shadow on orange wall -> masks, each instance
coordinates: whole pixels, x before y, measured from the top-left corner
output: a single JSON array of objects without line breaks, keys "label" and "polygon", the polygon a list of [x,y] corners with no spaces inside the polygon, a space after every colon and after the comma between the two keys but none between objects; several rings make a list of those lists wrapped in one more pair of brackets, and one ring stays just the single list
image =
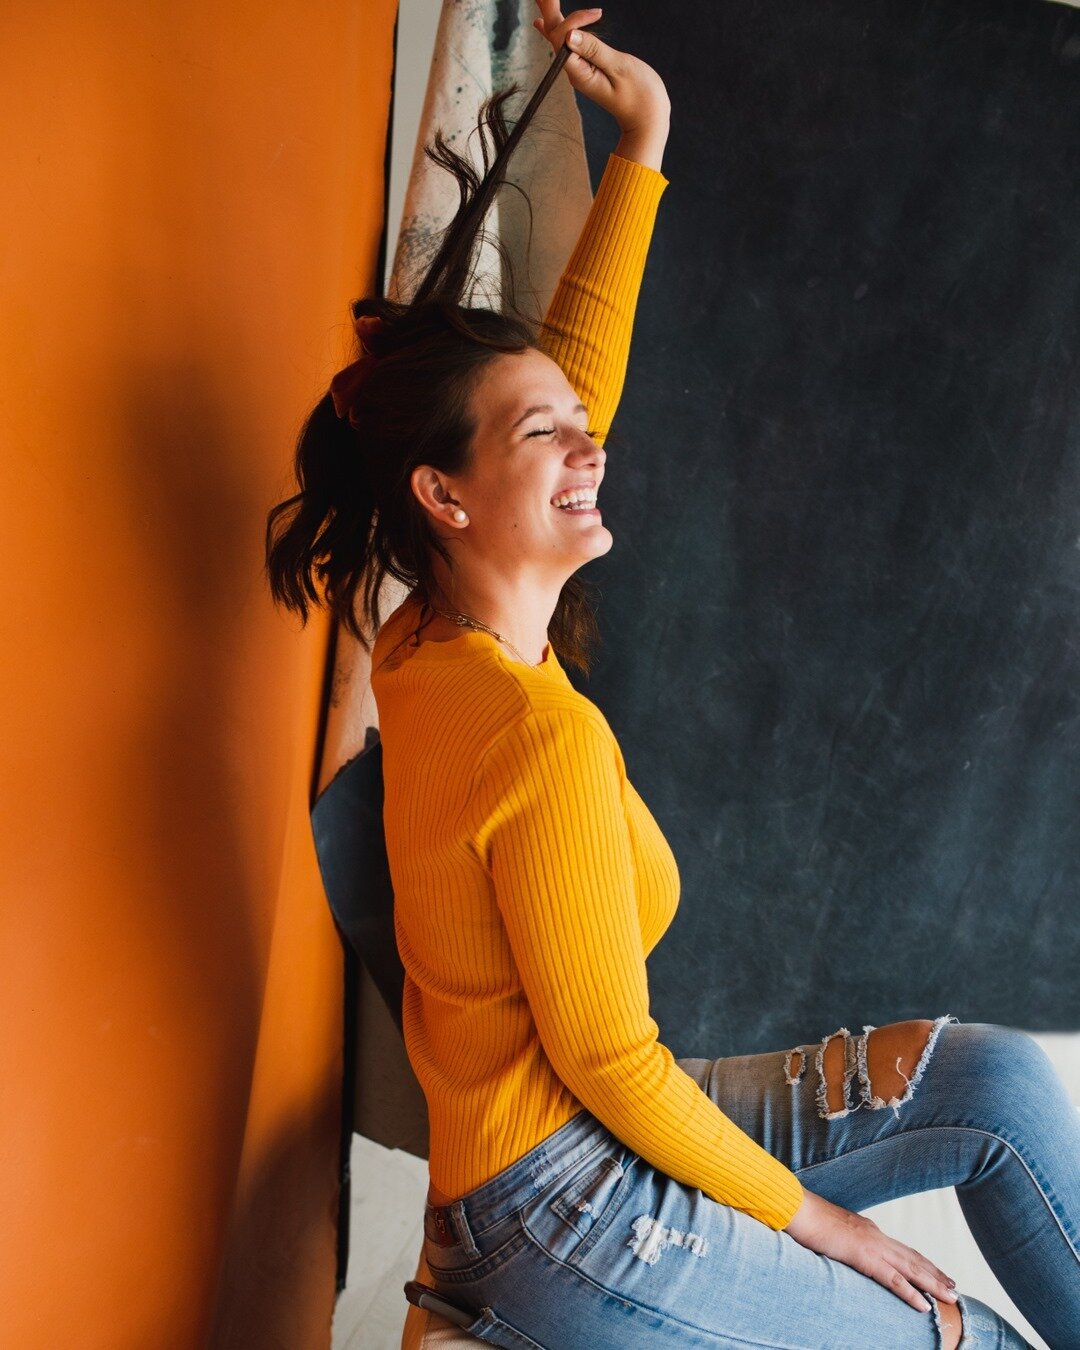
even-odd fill
[{"label": "shadow on orange wall", "polygon": [[261,568],[266,509],[289,492],[292,446],[302,418],[349,355],[348,299],[371,287],[383,214],[382,183],[396,5],[390,0],[313,7],[129,4],[90,7],[8,5],[2,20],[5,226],[0,275],[3,297],[3,664],[3,1043],[2,1343],[20,1348],[328,1347],[333,1304],[342,1082],[342,950],[319,881],[308,816],[329,629],[321,613],[306,629],[272,609]]}]

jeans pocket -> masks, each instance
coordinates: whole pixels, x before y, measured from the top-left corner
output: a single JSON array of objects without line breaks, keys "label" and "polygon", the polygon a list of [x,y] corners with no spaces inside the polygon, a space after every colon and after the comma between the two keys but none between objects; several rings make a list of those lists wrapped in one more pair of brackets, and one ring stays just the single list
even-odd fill
[{"label": "jeans pocket", "polygon": [[565,1184],[554,1183],[556,1190],[544,1194],[521,1215],[525,1226],[535,1240],[557,1260],[571,1264],[582,1258],[608,1225],[621,1205],[629,1185],[634,1156],[629,1150],[606,1151],[601,1157],[579,1170]]}]

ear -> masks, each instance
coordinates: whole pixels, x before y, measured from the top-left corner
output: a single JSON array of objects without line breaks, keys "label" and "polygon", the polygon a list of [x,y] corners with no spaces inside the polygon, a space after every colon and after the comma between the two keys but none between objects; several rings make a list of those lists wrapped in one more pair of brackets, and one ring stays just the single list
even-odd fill
[{"label": "ear", "polygon": [[435,523],[443,525],[452,525],[452,510],[460,504],[449,490],[448,480],[440,472],[429,465],[420,465],[415,467],[410,476],[410,487],[414,495]]}]

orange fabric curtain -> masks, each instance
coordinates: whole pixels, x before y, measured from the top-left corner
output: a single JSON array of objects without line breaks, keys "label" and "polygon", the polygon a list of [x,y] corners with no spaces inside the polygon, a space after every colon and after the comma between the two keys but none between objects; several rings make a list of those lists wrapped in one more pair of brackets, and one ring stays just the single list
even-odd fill
[{"label": "orange fabric curtain", "polygon": [[272,609],[261,568],[266,509],[291,490],[291,453],[300,421],[349,352],[348,299],[372,287],[383,214],[383,165],[392,65],[394,0],[337,0],[315,8],[288,0],[252,7],[108,0],[91,7],[14,2],[0,19],[5,71],[0,93],[5,210],[0,254],[3,595],[0,605],[4,760],[1,940],[3,1055],[0,1338],[19,1349],[329,1346],[334,1288],[342,1077],[342,953],[318,876],[308,817],[330,629],[322,614],[306,628]]}]

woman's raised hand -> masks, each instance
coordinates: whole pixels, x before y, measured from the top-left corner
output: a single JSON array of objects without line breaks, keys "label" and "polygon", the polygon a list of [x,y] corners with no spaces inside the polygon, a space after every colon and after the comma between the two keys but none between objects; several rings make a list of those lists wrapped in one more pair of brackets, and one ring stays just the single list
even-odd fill
[{"label": "woman's raised hand", "polygon": [[578,30],[600,18],[601,9],[579,9],[564,18],[558,0],[536,0],[540,13],[533,26],[550,41],[557,54],[568,40],[572,52],[564,67],[572,86],[614,117],[623,135],[616,153],[659,169],[670,121],[670,102],[663,80],[648,64],[636,57],[608,46],[593,34]]},{"label": "woman's raised hand", "polygon": [[811,1192],[804,1191],[803,1203],[784,1231],[810,1250],[847,1264],[880,1283],[919,1311],[930,1312],[930,1307],[921,1290],[951,1303],[957,1301],[953,1283],[946,1274],[916,1250],[888,1236],[869,1217],[846,1209]]}]

